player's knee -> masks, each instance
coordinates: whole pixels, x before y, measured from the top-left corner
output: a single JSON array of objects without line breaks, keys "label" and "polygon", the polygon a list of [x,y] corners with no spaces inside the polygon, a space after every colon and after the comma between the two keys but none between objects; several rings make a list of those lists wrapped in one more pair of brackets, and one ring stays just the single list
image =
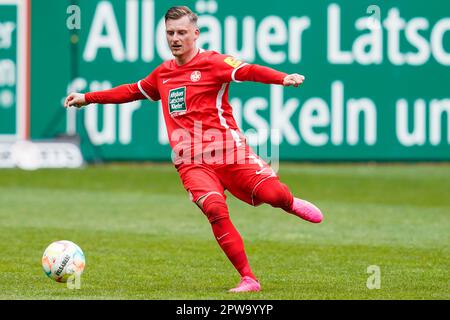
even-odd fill
[{"label": "player's knee", "polygon": [[280,180],[271,179],[263,182],[255,192],[257,199],[274,207],[279,208],[285,209],[289,209],[292,203],[293,199],[292,194],[287,186],[279,181]]},{"label": "player's knee", "polygon": [[202,206],[202,210],[208,219],[210,223],[225,218],[229,218],[229,213],[227,205],[224,198],[220,195],[216,194],[212,194],[203,200]]}]

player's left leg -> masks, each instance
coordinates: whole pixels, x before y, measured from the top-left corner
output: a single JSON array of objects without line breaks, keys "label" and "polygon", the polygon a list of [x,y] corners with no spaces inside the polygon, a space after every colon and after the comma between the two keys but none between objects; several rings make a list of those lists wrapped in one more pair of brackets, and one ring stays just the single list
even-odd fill
[{"label": "player's left leg", "polygon": [[255,206],[262,203],[266,203],[274,207],[283,209],[285,211],[313,223],[318,223],[323,220],[323,216],[320,210],[313,204],[305,200],[294,197],[288,187],[284,184],[280,182],[279,178],[269,165],[255,154],[249,147],[245,155],[245,160],[243,163],[227,164],[216,170],[224,186],[235,196],[241,200]]},{"label": "player's left leg", "polygon": [[274,178],[269,178],[262,181],[257,185],[253,191],[253,203],[266,203],[274,207],[282,209],[287,212],[295,215],[307,221],[314,223],[319,223],[323,220],[323,216],[319,208],[317,208],[314,204],[302,199],[294,197],[287,186],[279,181],[278,177],[272,177]]}]

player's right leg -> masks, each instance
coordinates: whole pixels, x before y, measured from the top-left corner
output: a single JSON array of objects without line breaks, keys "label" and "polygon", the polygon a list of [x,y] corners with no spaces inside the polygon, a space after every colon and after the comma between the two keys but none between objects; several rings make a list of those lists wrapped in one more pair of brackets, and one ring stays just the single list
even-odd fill
[{"label": "player's right leg", "polygon": [[185,189],[189,192],[191,200],[199,206],[208,219],[211,225],[213,233],[219,245],[241,276],[242,280],[238,287],[232,290],[232,292],[250,291],[260,291],[260,286],[251,269],[245,252],[243,240],[231,221],[230,218],[223,186],[213,170],[205,165],[185,165],[178,168],[179,173]]},{"label": "player's right leg", "polygon": [[223,196],[216,194],[210,194],[197,200],[197,205],[201,208],[210,221],[213,233],[218,243],[228,258],[232,263],[241,276],[241,280],[237,287],[230,290],[230,292],[239,292],[260,291],[261,287],[259,283],[256,279],[251,269],[246,255],[242,238],[230,219],[227,205]]}]

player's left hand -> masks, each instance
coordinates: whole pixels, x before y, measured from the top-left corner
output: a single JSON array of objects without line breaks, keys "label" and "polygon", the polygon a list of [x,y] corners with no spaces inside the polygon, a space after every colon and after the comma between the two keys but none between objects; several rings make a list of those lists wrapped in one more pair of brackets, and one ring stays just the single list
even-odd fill
[{"label": "player's left hand", "polygon": [[306,78],[302,75],[298,74],[294,73],[296,74],[291,74],[286,76],[283,80],[283,86],[291,86],[297,87],[303,83],[305,79]]}]

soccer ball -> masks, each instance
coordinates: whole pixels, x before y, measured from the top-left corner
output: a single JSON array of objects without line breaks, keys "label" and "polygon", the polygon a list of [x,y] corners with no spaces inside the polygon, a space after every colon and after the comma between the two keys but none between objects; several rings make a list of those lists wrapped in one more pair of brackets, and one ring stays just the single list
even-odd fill
[{"label": "soccer ball", "polygon": [[66,282],[71,276],[77,274],[79,277],[85,268],[85,259],[84,254],[80,247],[70,241],[62,240],[51,243],[46,249],[42,258],[42,266],[46,275],[57,282]]}]

